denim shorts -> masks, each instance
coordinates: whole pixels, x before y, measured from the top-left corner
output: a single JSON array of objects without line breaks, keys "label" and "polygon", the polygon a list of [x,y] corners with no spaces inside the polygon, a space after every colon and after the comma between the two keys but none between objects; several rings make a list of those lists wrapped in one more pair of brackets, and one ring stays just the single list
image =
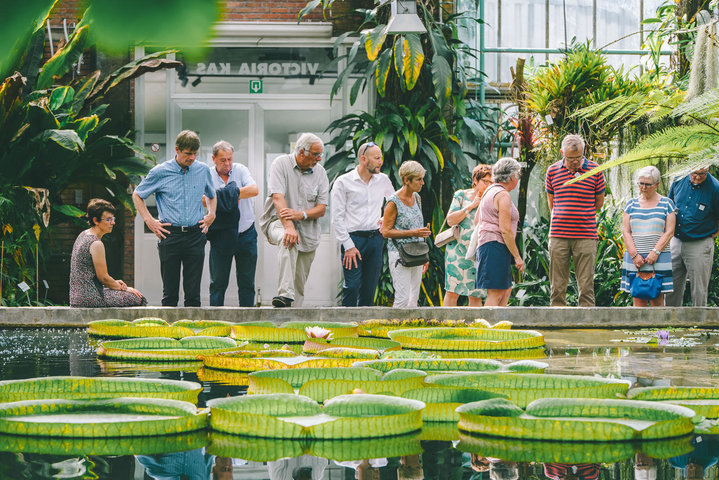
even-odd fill
[{"label": "denim shorts", "polygon": [[480,289],[489,289],[504,290],[512,286],[511,265],[513,261],[512,256],[505,244],[496,241],[492,241],[481,245],[477,251],[477,261],[478,263],[475,284],[475,288]]}]

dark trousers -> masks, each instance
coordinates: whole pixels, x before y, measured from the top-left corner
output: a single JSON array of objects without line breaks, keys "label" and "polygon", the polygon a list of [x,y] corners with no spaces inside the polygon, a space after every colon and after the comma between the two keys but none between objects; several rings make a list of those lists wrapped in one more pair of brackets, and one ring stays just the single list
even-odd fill
[{"label": "dark trousers", "polygon": [[184,306],[200,306],[201,302],[200,295],[200,289],[206,240],[205,235],[198,229],[193,231],[172,233],[168,234],[166,238],[158,242],[158,247],[163,285],[162,306],[177,306],[179,299],[180,274],[182,269],[184,300]]},{"label": "dark trousers", "polygon": [[240,307],[253,307],[255,303],[255,287],[254,283],[257,259],[257,233],[254,225],[238,235],[234,249],[217,248],[211,243],[209,263],[210,269],[210,306],[223,306],[226,292],[228,286],[233,257],[235,261],[239,303]]},{"label": "dark trousers", "polygon": [[[366,306],[373,306],[377,286],[382,265],[383,237],[378,232],[370,236],[366,236],[350,233],[350,237],[359,251],[363,260],[358,260],[358,266],[348,269],[343,266],[344,278],[342,301],[342,305],[347,307]],[[340,250],[344,261],[344,246]]]}]

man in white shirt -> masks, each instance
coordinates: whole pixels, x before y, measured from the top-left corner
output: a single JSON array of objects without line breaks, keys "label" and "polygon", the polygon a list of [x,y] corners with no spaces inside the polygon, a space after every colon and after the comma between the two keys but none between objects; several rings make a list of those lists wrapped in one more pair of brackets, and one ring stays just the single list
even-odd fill
[{"label": "man in white shirt", "polygon": [[374,306],[375,293],[382,265],[383,251],[383,239],[379,229],[381,222],[382,206],[386,199],[393,195],[395,190],[388,176],[379,172],[383,162],[382,151],[373,141],[360,146],[358,150],[359,166],[336,179],[331,193],[332,209],[331,208],[332,221],[337,239],[341,243],[342,261],[344,276],[342,306]]},{"label": "man in white shirt", "polygon": [[210,290],[210,305],[223,307],[225,294],[228,285],[233,256],[235,260],[239,307],[253,307],[255,303],[255,288],[254,284],[257,258],[257,234],[254,224],[254,211],[252,197],[258,196],[258,188],[248,168],[241,164],[233,162],[233,146],[228,142],[223,140],[216,143],[213,147],[212,157],[215,167],[211,169],[211,176],[215,190],[219,192],[234,181],[239,191],[239,221],[232,227],[233,233],[231,242],[211,242],[210,258],[209,262],[211,279]]}]

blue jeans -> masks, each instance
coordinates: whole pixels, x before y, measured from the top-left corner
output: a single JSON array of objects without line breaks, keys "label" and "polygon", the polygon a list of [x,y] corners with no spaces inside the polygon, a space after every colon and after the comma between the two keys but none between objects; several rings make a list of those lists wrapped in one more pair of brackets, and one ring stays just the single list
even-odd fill
[{"label": "blue jeans", "polygon": [[254,225],[238,235],[234,250],[220,249],[211,247],[209,260],[210,274],[210,306],[223,306],[225,295],[229,282],[229,278],[233,256],[235,261],[238,290],[239,306],[244,307],[254,307],[255,295],[255,287],[254,283],[257,259],[257,234]]},{"label": "blue jeans", "polygon": [[[383,238],[379,232],[365,233],[350,233],[350,237],[359,251],[362,259],[357,262],[359,266],[348,269],[343,266],[344,278],[342,301],[342,305],[346,307],[367,306],[373,306],[377,286],[382,265],[383,243]],[[344,247],[341,247],[342,259],[344,261]]]}]

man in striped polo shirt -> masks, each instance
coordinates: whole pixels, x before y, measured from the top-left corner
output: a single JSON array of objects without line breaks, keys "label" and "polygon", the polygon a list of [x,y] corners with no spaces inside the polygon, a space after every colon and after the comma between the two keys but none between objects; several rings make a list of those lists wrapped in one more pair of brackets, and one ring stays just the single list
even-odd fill
[{"label": "man in striped polo shirt", "polygon": [[584,157],[585,142],[580,135],[567,135],[562,142],[561,151],[563,158],[549,167],[546,176],[546,188],[551,216],[549,243],[551,293],[550,306],[566,306],[566,291],[569,280],[570,260],[573,260],[579,291],[579,307],[590,307],[595,305],[594,286],[594,268],[597,245],[596,213],[603,205],[605,193],[605,181],[602,173],[595,174],[581,181],[567,186],[568,181],[598,166],[598,164]]}]

